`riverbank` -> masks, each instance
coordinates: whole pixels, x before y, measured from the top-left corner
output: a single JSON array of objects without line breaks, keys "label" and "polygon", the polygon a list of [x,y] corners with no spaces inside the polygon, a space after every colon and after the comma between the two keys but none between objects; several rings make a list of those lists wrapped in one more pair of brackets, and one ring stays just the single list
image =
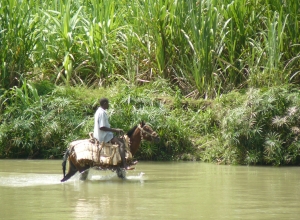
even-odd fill
[{"label": "riverbank", "polygon": [[0,158],[61,158],[69,142],[78,139],[88,138],[88,134],[93,128],[93,115],[98,106],[98,99],[105,96],[111,100],[111,107],[109,111],[112,126],[128,130],[142,120],[149,122],[162,138],[159,144],[144,142],[136,157],[141,160],[196,160],[224,164],[244,164],[253,165],[258,164],[277,165],[300,165],[300,121],[300,97],[299,90],[291,87],[274,87],[266,89],[250,89],[242,91],[234,91],[214,99],[193,99],[185,98],[180,91],[164,80],[158,80],[143,86],[138,86],[125,83],[116,83],[107,88],[92,89],[81,87],[74,87],[56,86],[46,81],[23,84],[24,87],[8,90],[1,96],[0,141]]}]

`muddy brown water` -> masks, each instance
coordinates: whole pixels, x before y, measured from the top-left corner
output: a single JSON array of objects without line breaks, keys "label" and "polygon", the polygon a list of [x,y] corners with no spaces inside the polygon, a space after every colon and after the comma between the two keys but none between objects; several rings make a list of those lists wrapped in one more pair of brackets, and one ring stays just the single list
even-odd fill
[{"label": "muddy brown water", "polygon": [[113,172],[92,170],[86,181],[79,181],[79,175],[75,175],[67,183],[59,183],[62,177],[61,166],[61,161],[55,160],[0,160],[0,219],[93,219],[98,220],[107,219],[111,220],[158,219],[247,219],[300,219],[300,167],[266,167],[224,166],[195,162],[139,162],[134,171],[128,171],[126,180],[120,180]]}]

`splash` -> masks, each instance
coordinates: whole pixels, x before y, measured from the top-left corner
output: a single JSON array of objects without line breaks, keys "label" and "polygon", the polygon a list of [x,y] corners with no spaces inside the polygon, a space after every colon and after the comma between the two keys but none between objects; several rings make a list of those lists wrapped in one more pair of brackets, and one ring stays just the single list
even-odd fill
[{"label": "splash", "polygon": [[[115,172],[107,175],[101,175],[93,173],[90,173],[88,179],[88,180],[93,181],[121,181],[122,179],[119,178]],[[137,175],[129,175],[127,174],[126,178],[123,180],[131,181],[141,181],[141,182],[145,180],[146,179],[144,175],[145,173],[142,172]]]},{"label": "splash", "polygon": [[140,172],[142,173],[138,173],[140,174],[136,176],[129,176],[125,178],[128,180],[134,180],[132,181],[136,180],[140,181],[145,180],[145,176],[143,175],[146,173]]},{"label": "splash", "polygon": [[[60,184],[61,174],[39,174],[29,173],[25,174],[21,173],[15,173],[12,175],[1,175],[6,173],[0,173],[0,186],[9,187],[25,187],[36,186],[51,185]],[[111,173],[105,173],[99,176],[99,172],[91,172],[88,177],[88,181],[124,181],[118,177],[115,172]],[[127,175],[124,180],[126,181],[139,182],[143,183],[147,179],[142,171],[136,175]],[[70,179],[63,184],[68,184],[76,182],[82,182],[79,179],[79,172]]]},{"label": "splash", "polygon": [[22,174],[14,173],[14,175],[3,176],[0,174],[1,177],[0,182],[0,186],[15,187],[25,187],[36,186],[49,185],[60,184],[59,179],[62,175],[54,174]]}]

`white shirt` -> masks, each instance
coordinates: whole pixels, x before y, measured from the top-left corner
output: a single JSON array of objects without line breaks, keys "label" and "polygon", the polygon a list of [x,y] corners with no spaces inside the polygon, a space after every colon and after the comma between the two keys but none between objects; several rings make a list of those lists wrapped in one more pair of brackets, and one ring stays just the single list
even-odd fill
[{"label": "white shirt", "polygon": [[106,143],[110,141],[113,137],[113,133],[108,131],[104,131],[100,130],[101,127],[105,127],[110,128],[110,125],[108,121],[108,117],[106,111],[101,107],[99,107],[96,112],[94,118],[94,131],[93,135],[100,143],[104,141]]}]

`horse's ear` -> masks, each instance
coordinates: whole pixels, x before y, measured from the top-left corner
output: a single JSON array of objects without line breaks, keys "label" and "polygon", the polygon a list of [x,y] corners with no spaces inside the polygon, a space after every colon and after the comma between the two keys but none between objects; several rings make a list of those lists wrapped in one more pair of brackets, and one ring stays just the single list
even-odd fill
[{"label": "horse's ear", "polygon": [[142,128],[145,124],[145,122],[143,121],[142,122],[141,120],[140,125]]}]

